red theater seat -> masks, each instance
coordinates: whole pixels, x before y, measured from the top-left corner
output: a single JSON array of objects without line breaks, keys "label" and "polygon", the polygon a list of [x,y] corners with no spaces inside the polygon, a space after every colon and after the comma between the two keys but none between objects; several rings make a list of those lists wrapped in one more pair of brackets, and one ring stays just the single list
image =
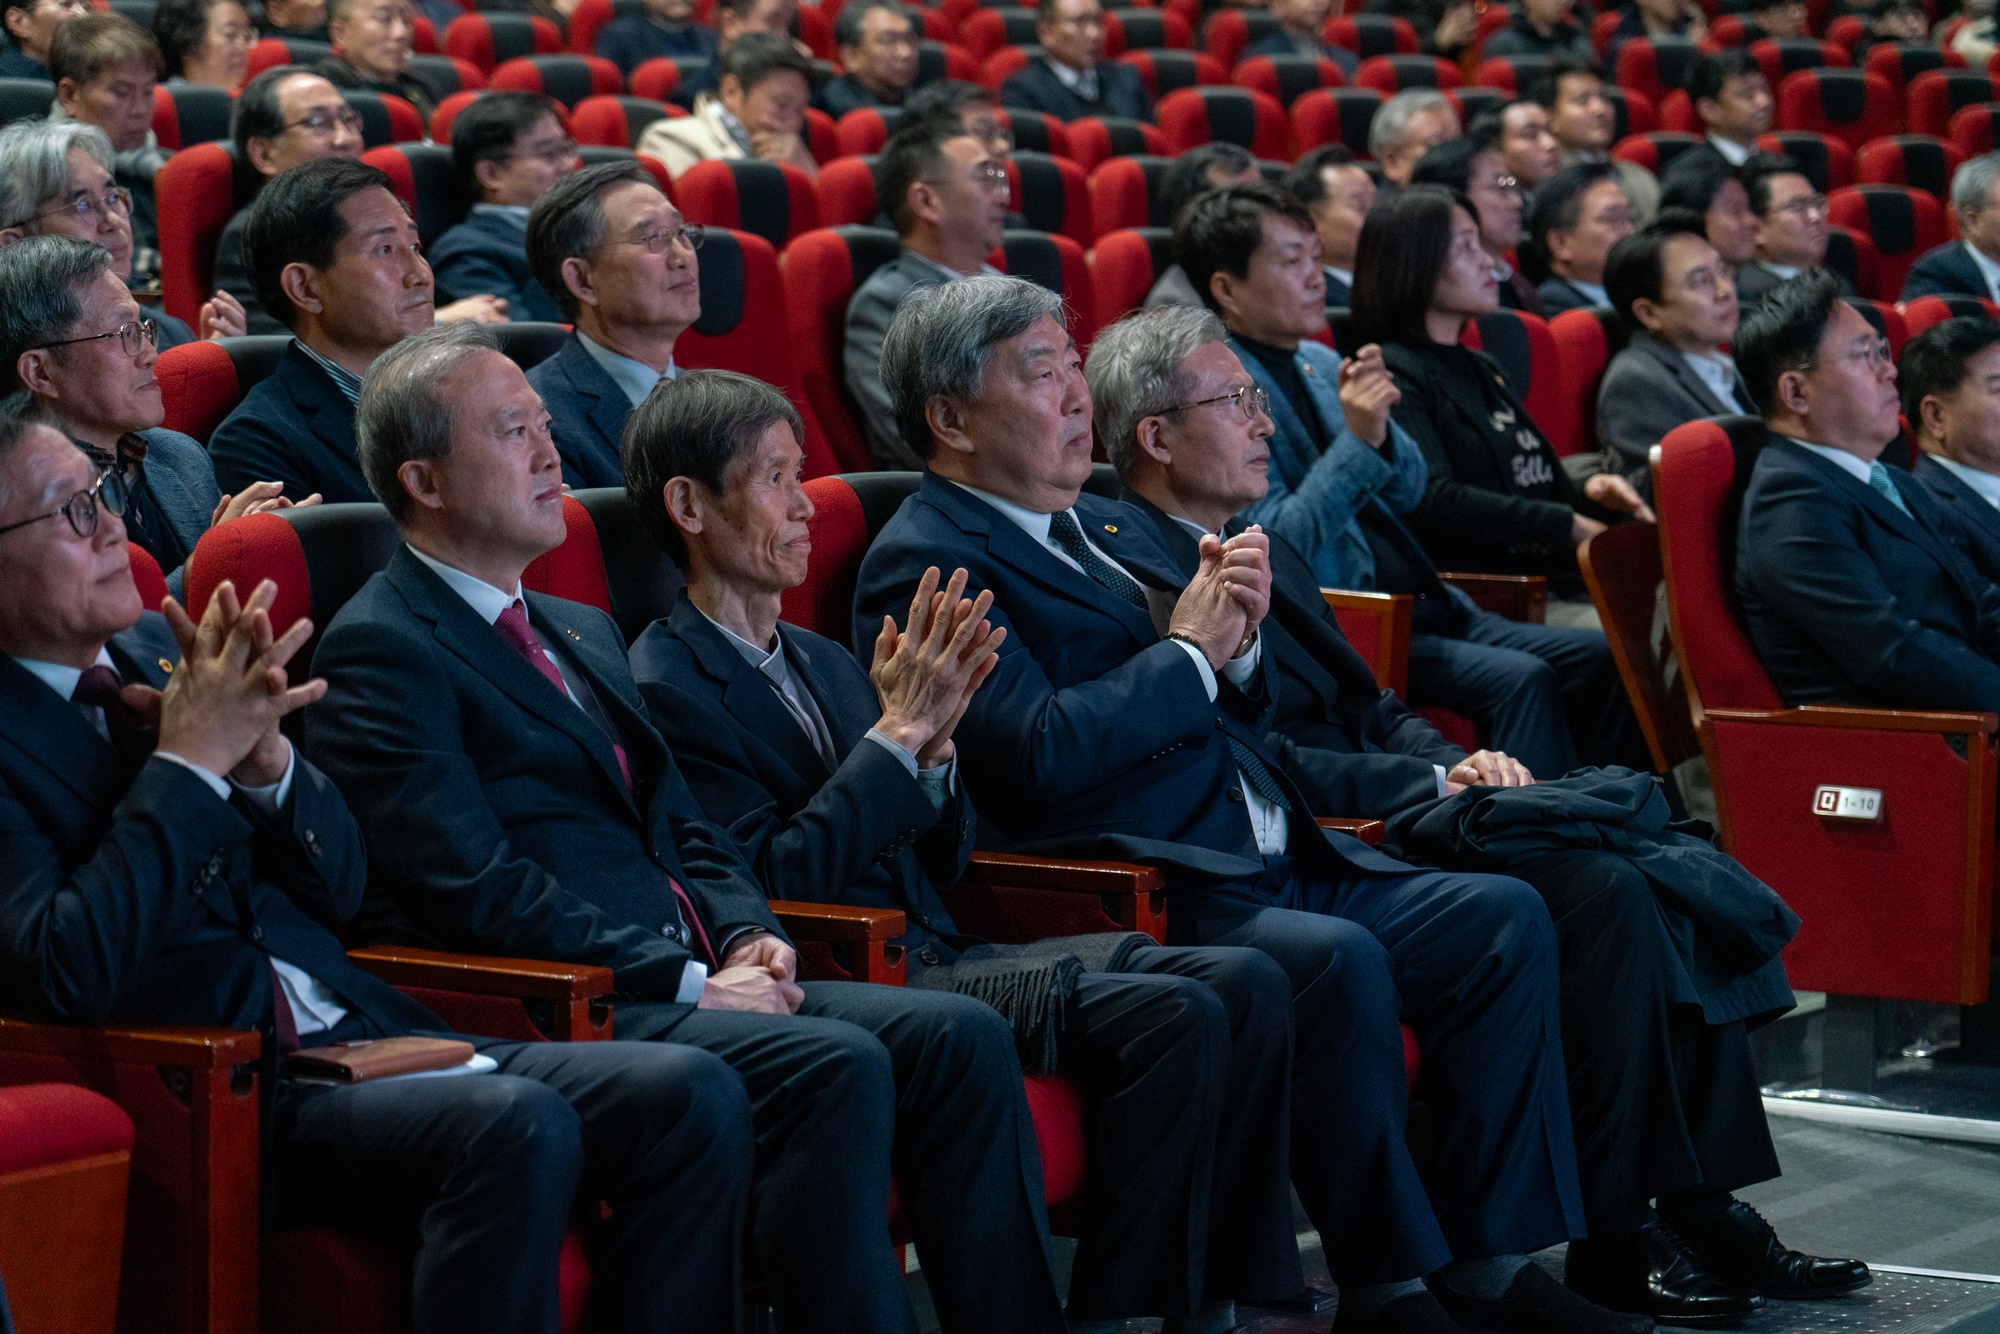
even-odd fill
[{"label": "red theater seat", "polygon": [[622,4],[614,5],[613,0],[578,0],[566,19],[568,50],[580,55],[594,55],[596,36],[600,30],[623,12],[642,15],[644,11],[642,0],[623,0]]},{"label": "red theater seat", "polygon": [[1765,38],[1752,44],[1748,50],[1764,71],[1767,81],[1775,88],[1785,76],[1802,69],[1828,67],[1846,67],[1852,64],[1848,52],[1837,44],[1808,38],[1786,39]]},{"label": "red theater seat", "polygon": [[1847,13],[1831,19],[1825,30],[1825,39],[1839,43],[1853,55],[1867,34],[1867,19],[1859,14]]},{"label": "red theater seat", "polygon": [[837,471],[831,449],[806,396],[792,348],[786,337],[784,291],[778,268],[776,248],[762,238],[746,232],[711,227],[699,255],[701,317],[675,344],[675,358],[682,366],[732,370],[764,380],[787,394],[799,409],[806,425],[805,468],[808,477]]},{"label": "red theater seat", "polygon": [[1621,46],[1616,61],[1616,82],[1619,87],[1640,92],[1657,104],[1668,91],[1683,87],[1689,68],[1702,52],[1695,43],[1683,37],[1632,37]]},{"label": "red theater seat", "polygon": [[1257,158],[1282,160],[1291,157],[1290,132],[1285,112],[1274,99],[1245,89],[1202,87],[1184,89],[1166,96],[1155,107],[1156,118],[1172,152],[1179,153],[1200,144],[1216,141],[1235,143],[1249,150]]},{"label": "red theater seat", "polygon": [[1869,322],[1888,344],[1892,358],[1899,357],[1909,335],[1906,322],[1901,312],[1887,301],[1878,301],[1861,298],[1844,298],[1848,303]]},{"label": "red theater seat", "polygon": [[1966,295],[1955,294],[1948,296],[1927,296],[1916,298],[1903,307],[1902,313],[1908,336],[1913,338],[1930,328],[1949,319],[1962,317],[1991,319],[2000,318],[2000,305],[1988,299]]},{"label": "red theater seat", "polygon": [[900,107],[861,107],[845,113],[835,123],[836,141],[842,157],[877,153],[900,126],[902,115]]},{"label": "red theater seat", "polygon": [[1155,125],[1133,119],[1106,117],[1085,117],[1066,126],[1071,158],[1087,172],[1113,156],[1164,155],[1169,151],[1166,138]]},{"label": "red theater seat", "polygon": [[997,94],[1008,79],[1028,66],[1032,52],[1038,49],[1006,45],[980,61],[978,81]]},{"label": "red theater seat", "polygon": [[1503,308],[1470,322],[1461,341],[1467,346],[1478,348],[1499,363],[1517,397],[1559,454],[1574,451],[1574,397],[1567,392],[1557,344],[1547,322],[1538,316]]},{"label": "red theater seat", "polygon": [[1623,18],[1623,14],[1615,7],[1593,15],[1589,24],[1591,43],[1600,64],[1604,63],[1611,42]]},{"label": "red theater seat", "polygon": [[598,57],[567,54],[519,57],[502,62],[492,71],[489,86],[495,89],[540,93],[572,108],[591,96],[616,95],[624,92],[624,80],[615,63]]},{"label": "red theater seat", "polygon": [[974,58],[982,61],[1005,46],[1032,46],[1038,42],[1035,10],[1027,8],[982,8],[973,13],[961,30],[960,43]]},{"label": "red theater seat", "polygon": [[861,414],[846,387],[844,365],[846,311],[854,293],[878,267],[900,255],[901,245],[892,231],[864,226],[837,226],[803,234],[788,246],[782,257],[787,329],[797,360],[805,395],[825,433],[832,454],[843,471],[863,471],[875,467],[863,427]]},{"label": "red theater seat", "polygon": [[214,263],[218,239],[239,205],[233,193],[235,163],[233,147],[225,143],[203,143],[175,152],[157,172],[155,179],[163,309],[191,325],[198,320],[199,308],[214,290]]},{"label": "red theater seat", "polygon": [[1352,83],[1356,88],[1372,88],[1387,96],[1413,88],[1456,89],[1463,81],[1458,68],[1454,63],[1440,58],[1420,55],[1395,54],[1369,57],[1357,68]]},{"label": "red theater seat", "polygon": [[1610,359],[1622,350],[1629,338],[1629,327],[1623,319],[1608,309],[1581,309],[1562,312],[1547,322],[1554,343],[1561,402],[1555,407],[1553,424],[1557,429],[1549,434],[1553,450],[1560,455],[1595,451],[1599,446],[1594,430],[1599,387]]},{"label": "red theater seat", "polygon": [[266,70],[286,65],[310,66],[331,56],[331,47],[324,43],[301,39],[284,39],[265,37],[254,44],[247,58],[245,77],[246,83]]},{"label": "red theater seat", "polygon": [[1612,104],[1614,115],[1614,142],[1631,134],[1650,132],[1659,128],[1656,101],[1639,91],[1606,85],[1603,92]]},{"label": "red theater seat", "polygon": [[[1777,89],[1777,127],[1784,130],[1807,130],[1831,135],[1857,149],[1863,142],[1895,131],[1899,113],[1899,100],[1890,85],[1880,77],[1852,69],[1822,68],[1801,70],[1786,77]],[[1945,71],[1935,71],[1919,77],[1916,83]]]},{"label": "red theater seat", "polygon": [[395,95],[361,91],[343,91],[343,101],[360,116],[362,124],[361,138],[365,149],[391,144],[419,143],[425,138],[426,128],[421,115],[413,104]]},{"label": "red theater seat", "polygon": [[1068,237],[1033,231],[1007,230],[1001,248],[990,255],[988,260],[1007,274],[1028,279],[1064,297],[1069,333],[1081,351],[1086,351],[1099,326],[1094,288],[1083,248]]},{"label": "red theater seat", "polygon": [[815,184],[821,220],[824,226],[872,225],[881,212],[876,200],[873,172],[876,161],[874,155],[840,157],[822,167]]},{"label": "red theater seat", "polygon": [[1664,131],[1655,131],[1648,133],[1630,135],[1616,143],[1612,150],[1612,157],[1639,164],[1657,175],[1667,170],[1671,163],[1683,153],[1702,146],[1704,140],[1695,134]]},{"label": "red theater seat", "polygon": [[816,108],[808,107],[805,113],[805,122],[802,133],[808,148],[817,163],[826,163],[840,156],[832,117]]},{"label": "red theater seat", "polygon": [[468,61],[440,54],[415,54],[410,59],[409,70],[423,79],[435,89],[440,99],[456,93],[477,90],[486,87],[486,73]]},{"label": "red theater seat", "polygon": [[1040,153],[1020,151],[1011,155],[1007,164],[1011,182],[1010,208],[1022,215],[1031,229],[1061,234],[1087,247],[1096,235],[1085,173],[1071,160]]},{"label": "red theater seat", "polygon": [[1370,160],[1369,131],[1374,116],[1385,99],[1376,89],[1341,88],[1306,94],[1293,103],[1289,113],[1296,150],[1302,155],[1323,144],[1343,143],[1361,160]]},{"label": "red theater seat", "polygon": [[1201,29],[1201,48],[1217,60],[1225,71],[1234,67],[1247,47],[1272,32],[1279,30],[1276,20],[1261,9],[1222,7],[1209,14]]},{"label": "red theater seat", "polygon": [[[133,1121],[115,1102],[89,1089],[66,1083],[20,1083],[0,1089],[0,1272],[15,1325],[27,1334],[56,1330],[66,1334],[112,1334],[118,1318],[120,1270],[134,1135]],[[141,1306],[150,1294],[131,1294]]]},{"label": "red theater seat", "polygon": [[1849,187],[1829,193],[1829,219],[1836,225],[1864,233],[1872,241],[1876,254],[1876,279],[1873,291],[1864,289],[1862,294],[1886,301],[1898,300],[1907,269],[1927,250],[1946,241],[1948,234],[1943,206],[1935,196],[1904,186],[1876,184]]},{"label": "red theater seat", "polygon": [[688,114],[673,104],[630,95],[606,95],[587,98],[577,104],[571,116],[570,131],[579,144],[633,149],[648,127],[660,119],[681,117]]},{"label": "red theater seat", "polygon": [[635,95],[660,100],[668,100],[683,80],[705,67],[708,61],[698,57],[657,57],[643,62],[633,70],[630,80],[630,92]]},{"label": "red theater seat", "polygon": [[1240,61],[1231,75],[1231,81],[1240,86],[1273,98],[1282,106],[1289,107],[1298,96],[1316,89],[1341,86],[1345,83],[1338,66],[1325,58],[1302,56],[1256,56]]},{"label": "red theater seat", "polygon": [[949,40],[954,34],[948,27],[937,33],[929,31],[932,25],[927,17],[935,11],[926,11],[926,39],[919,42],[916,87],[946,78],[964,81],[977,81],[980,62],[966,49]]},{"label": "red theater seat", "polygon": [[1390,15],[1371,13],[1358,13],[1329,19],[1322,29],[1322,38],[1330,44],[1343,47],[1354,52],[1365,60],[1380,55],[1417,54],[1421,48],[1418,32],[1408,19]]},{"label": "red theater seat", "polygon": [[1089,258],[1098,316],[1102,324],[1109,324],[1140,308],[1157,279],[1173,263],[1171,230],[1160,226],[1115,230],[1099,236]]},{"label": "red theater seat", "polygon": [[151,128],[160,147],[174,151],[194,144],[229,139],[235,97],[227,90],[206,85],[177,83],[154,85],[154,111]]},{"label": "red theater seat", "polygon": [[[1986,999],[1990,956],[1995,763],[1993,715],[1784,706],[1751,646],[1734,593],[1734,556],[1741,497],[1766,434],[1754,418],[1730,418],[1681,426],[1663,440],[1654,463],[1654,488],[1676,651],[1714,786],[1722,846],[1784,897],[1803,922],[1783,958],[1793,985],[1844,995],[1973,1004]],[[1881,819],[1871,824],[1821,818],[1813,795],[1820,784],[1868,788],[1883,793]]]},{"label": "red theater seat", "polygon": [[1118,61],[1137,70],[1148,93],[1155,100],[1185,88],[1228,83],[1226,69],[1215,56],[1191,51],[1148,50],[1129,52],[1117,57]]},{"label": "red theater seat", "polygon": [[463,219],[466,206],[460,196],[450,150],[437,144],[399,144],[368,150],[362,160],[389,175],[393,189],[417,222],[419,238],[427,246],[432,245],[447,229]]},{"label": "red theater seat", "polygon": [[1169,11],[1128,8],[1105,10],[1106,34],[1106,53],[1113,56],[1144,50],[1193,50],[1193,32],[1187,20]]},{"label": "red theater seat", "polygon": [[1162,154],[1110,158],[1093,170],[1088,180],[1095,230],[1099,237],[1119,229],[1165,225],[1158,206],[1159,183],[1174,160]]},{"label": "red theater seat", "polygon": [[1704,128],[1685,89],[1671,89],[1658,102],[1659,129],[1695,133],[1704,133]]},{"label": "red theater seat", "polygon": [[1857,155],[1857,182],[1863,184],[1888,184],[1905,185],[1928,192],[1943,201],[1948,197],[1951,177],[1963,160],[1958,150],[1947,141],[1933,136],[1912,134],[1885,137],[1865,143]]},{"label": "red theater seat", "polygon": [[1965,68],[1965,62],[1958,54],[1925,42],[1881,42],[1869,48],[1862,65],[1864,70],[1882,77],[1899,93],[1918,75],[1934,69]]},{"label": "red theater seat", "polygon": [[1811,131],[1785,130],[1758,136],[1757,147],[1762,151],[1782,154],[1793,158],[1816,188],[1825,192],[1855,183],[1855,151],[1843,139]]},{"label": "red theater seat", "polygon": [[1499,89],[1510,95],[1517,95],[1532,86],[1535,79],[1552,61],[1546,56],[1511,55],[1485,58],[1477,65],[1472,80],[1473,85]]},{"label": "red theater seat", "polygon": [[1877,258],[1874,244],[1864,232],[1835,225],[1829,228],[1828,247],[1825,258],[1826,267],[1845,276],[1857,292],[1876,291]]},{"label": "red theater seat", "polygon": [[2000,100],[2000,84],[1986,71],[1947,68],[1927,71],[1911,79],[1906,89],[1908,132],[1942,137],[1947,134],[1952,116],[1962,108]]},{"label": "red theater seat", "polygon": [[135,543],[128,543],[128,557],[130,570],[144,610],[158,611],[168,593],[165,577],[155,558]]},{"label": "red theater seat", "polygon": [[1951,116],[1946,137],[1963,156],[1968,158],[1992,151],[2000,137],[1995,128],[2000,127],[2000,100],[1961,107]]},{"label": "red theater seat", "polygon": [[489,76],[502,62],[521,57],[560,54],[564,49],[561,31],[554,22],[538,15],[483,12],[454,19],[446,29],[443,44],[445,54],[468,61]]},{"label": "red theater seat", "polygon": [[791,239],[821,225],[814,181],[793,164],[744,159],[700,161],[675,180],[675,200],[686,219],[706,227],[743,230],[760,237],[780,251]]},{"label": "red theater seat", "polygon": [[1071,157],[1068,128],[1063,122],[1045,113],[1021,108],[1001,109],[999,116],[1010,132],[1016,149],[1047,154],[1058,157]]},{"label": "red theater seat", "polygon": [[290,340],[289,335],[265,335],[216,341],[198,340],[161,352],[154,368],[165,408],[163,425],[206,444],[213,431],[242,400],[252,386],[271,372]]}]

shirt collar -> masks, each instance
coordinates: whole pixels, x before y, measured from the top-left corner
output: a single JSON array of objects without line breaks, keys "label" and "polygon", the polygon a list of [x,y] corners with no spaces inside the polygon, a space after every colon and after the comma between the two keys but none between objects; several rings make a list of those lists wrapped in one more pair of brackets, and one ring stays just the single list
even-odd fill
[{"label": "shirt collar", "polygon": [[1768,271],[1782,280],[1788,280],[1796,276],[1803,271],[1799,266],[1783,265],[1760,260],[1756,262]]},{"label": "shirt collar", "polygon": [[1323,266],[1327,275],[1337,279],[1345,285],[1352,288],[1354,280],[1354,275],[1352,271],[1338,268],[1329,264]]},{"label": "shirt collar", "polygon": [[1963,242],[1964,248],[1981,274],[1989,290],[1989,295],[2000,292],[2000,263],[1989,257],[1969,242]]},{"label": "shirt collar", "polygon": [[522,595],[519,585],[511,592],[504,591],[436,559],[413,546],[408,546],[411,553],[433,571],[490,626]]},{"label": "shirt collar", "polygon": [[1198,539],[1202,537],[1214,535],[1202,526],[1182,516],[1176,515],[1169,515],[1168,517]]},{"label": "shirt collar", "polygon": [[696,610],[723,635],[733,648],[753,667],[775,684],[782,685],[788,675],[785,663],[782,637],[774,633],[775,645],[769,649],[761,648],[709,615],[697,605]]},{"label": "shirt collar", "polygon": [[2000,477],[1968,467],[1957,461],[1937,454],[1929,454],[1931,459],[1957,477],[1989,504],[2000,509]]},{"label": "shirt collar", "polygon": [[517,223],[525,229],[531,210],[528,206],[505,205],[481,202],[473,205],[470,211],[474,214],[504,218]]},{"label": "shirt collar", "polygon": [[1756,152],[1754,147],[1710,133],[1707,137],[1707,143],[1717,151],[1730,166],[1739,166]]},{"label": "shirt collar", "polygon": [[1864,484],[1870,486],[1871,462],[1846,451],[1815,444],[1787,436],[1794,443],[1832,463]]},{"label": "shirt collar", "polygon": [[292,343],[327,373],[350,403],[358,408],[358,400],[362,385],[361,377],[325,357],[301,340],[294,338]]},{"label": "shirt collar", "polygon": [[1048,546],[1052,519],[1050,514],[1039,514],[1026,509],[1017,503],[954,480],[952,484],[990,505],[1040,545]]},{"label": "shirt collar", "polygon": [[[945,277],[946,281],[956,281],[968,276],[930,257],[913,250],[906,249],[906,253],[930,265]],[[985,276],[1004,276],[1002,272],[989,263],[982,263],[980,273]]]},{"label": "shirt collar", "polygon": [[1082,87],[1087,79],[1095,83],[1095,68],[1079,71],[1060,62],[1051,57],[1046,57],[1046,62],[1059,81],[1067,88],[1073,92]]},{"label": "shirt collar", "polygon": [[677,377],[678,369],[671,357],[666,372],[656,372],[650,366],[605,347],[580,332],[577,336],[584,350],[613,380],[625,394],[633,407],[641,405],[660,381]]},{"label": "shirt collar", "polygon": [[[63,701],[71,701],[83,672],[77,668],[67,665],[17,658],[16,662],[54,691]],[[116,668],[106,648],[101,646],[94,665]]]},{"label": "shirt collar", "polygon": [[751,155],[753,151],[751,136],[746,126],[723,106],[719,96],[711,98],[706,94],[702,94],[707,99],[706,107],[716,123],[730,138],[745,155]]},{"label": "shirt collar", "polygon": [[1606,288],[1601,284],[1594,284],[1571,278],[1565,278],[1564,281],[1577,290],[1591,299],[1595,306],[1606,306],[1610,304]]}]

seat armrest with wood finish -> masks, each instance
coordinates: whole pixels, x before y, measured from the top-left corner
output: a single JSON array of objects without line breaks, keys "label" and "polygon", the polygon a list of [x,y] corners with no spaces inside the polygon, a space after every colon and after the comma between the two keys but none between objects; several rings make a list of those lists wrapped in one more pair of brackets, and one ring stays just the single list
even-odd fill
[{"label": "seat armrest with wood finish", "polygon": [[1318,817],[1318,823],[1321,828],[1350,835],[1369,845],[1379,845],[1386,836],[1386,828],[1381,820],[1371,819],[1336,817]]},{"label": "seat armrest with wood finish", "polygon": [[856,981],[901,986],[905,978],[904,951],[887,943],[907,930],[905,914],[899,910],[868,908],[797,901],[769,900],[767,905],[794,942],[803,947],[813,944],[827,946],[834,952],[837,961]]},{"label": "seat armrest with wood finish", "polygon": [[1547,580],[1544,576],[1461,572],[1439,572],[1440,579],[1467,594],[1481,609],[1515,621],[1539,624],[1546,622]]},{"label": "seat armrest with wood finish", "polygon": [[1411,595],[1321,588],[1322,596],[1335,615],[1343,634],[1368,663],[1379,686],[1393,691],[1398,697],[1407,697],[1408,658],[1414,599]]},{"label": "seat armrest with wood finish", "polygon": [[[349,951],[349,958],[357,967],[401,989],[424,993],[418,998],[435,1001],[439,993],[503,998],[539,1002],[554,1009],[552,1038],[573,1041],[609,1039],[612,1020],[609,998],[615,987],[613,971],[608,967],[482,956],[402,946],[371,946]],[[462,1030],[490,1036],[512,1036],[492,1031],[476,1020]]]},{"label": "seat armrest with wood finish", "polygon": [[1138,931],[1164,943],[1166,930],[1165,878],[1157,868],[1115,861],[1057,859],[978,851],[949,897],[960,924],[992,940],[1019,942],[1051,936],[1117,930]]}]

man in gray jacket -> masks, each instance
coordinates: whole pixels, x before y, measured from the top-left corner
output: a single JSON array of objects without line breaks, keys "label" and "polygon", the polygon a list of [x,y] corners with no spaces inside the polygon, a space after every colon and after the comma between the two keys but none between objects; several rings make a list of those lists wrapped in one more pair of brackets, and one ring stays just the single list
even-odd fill
[{"label": "man in gray jacket", "polygon": [[920,471],[924,466],[900,434],[880,372],[883,339],[904,297],[912,290],[995,271],[985,257],[1002,244],[1010,186],[1005,164],[982,140],[948,123],[922,123],[902,130],[885,145],[875,167],[876,193],[905,247],[900,257],[876,270],[855,293],[848,308],[844,357],[845,382],[857,405],[870,448],[878,467]]},{"label": "man in gray jacket", "polygon": [[1605,283],[1612,306],[1633,328],[1630,343],[1611,360],[1598,395],[1596,426],[1602,469],[1624,475],[1644,496],[1650,497],[1649,451],[1666,433],[1691,420],[1756,411],[1725,347],[1735,334],[1738,318],[1736,293],[1727,265],[1706,238],[1704,219],[1690,209],[1664,209],[1654,223],[1615,245],[1606,264]]}]

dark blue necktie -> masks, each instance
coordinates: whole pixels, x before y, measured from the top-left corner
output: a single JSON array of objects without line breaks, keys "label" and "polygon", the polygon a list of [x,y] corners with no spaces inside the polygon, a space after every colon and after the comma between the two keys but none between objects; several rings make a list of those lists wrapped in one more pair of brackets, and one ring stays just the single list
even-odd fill
[{"label": "dark blue necktie", "polygon": [[1143,588],[1127,574],[1101,557],[1088,546],[1074,517],[1066,510],[1051,515],[1050,539],[1066,554],[1071,557],[1089,578],[1116,596],[1142,610],[1146,610],[1147,602]]}]

